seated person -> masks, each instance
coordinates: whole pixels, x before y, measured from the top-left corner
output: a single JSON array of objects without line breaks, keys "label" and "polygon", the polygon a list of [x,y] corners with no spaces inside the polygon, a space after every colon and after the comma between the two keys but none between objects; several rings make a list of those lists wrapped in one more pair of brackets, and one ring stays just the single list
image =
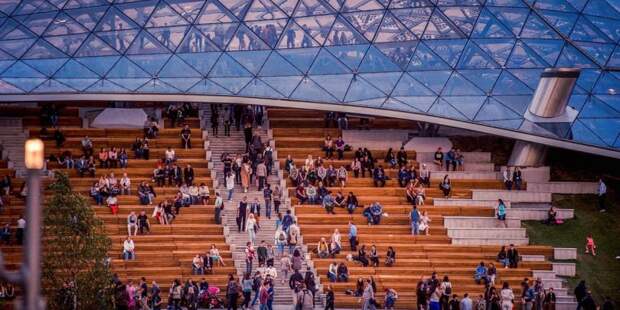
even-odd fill
[{"label": "seated person", "polygon": [[346,199],[342,193],[343,192],[338,192],[336,195],[335,199],[334,199],[336,208],[337,207],[344,208],[346,204]]},{"label": "seated person", "polygon": [[348,173],[347,169],[343,166],[341,166],[341,167],[337,169],[336,174],[338,182],[339,183],[341,188],[345,187],[348,175]]},{"label": "seated person", "polygon": [[376,202],[374,203],[373,203],[363,211],[363,215],[368,219],[368,225],[379,225],[380,223],[381,217],[383,213],[383,208],[380,203]]},{"label": "seated person", "polygon": [[204,183],[201,183],[198,189],[198,194],[200,202],[204,205],[207,205],[209,201],[210,195],[209,187]]},{"label": "seated person", "polygon": [[124,242],[123,245],[123,259],[126,260],[135,260],[135,245],[132,239],[128,236]]},{"label": "seated person", "polygon": [[322,202],[323,198],[327,195],[329,191],[324,185],[322,181],[319,181],[318,184],[317,191],[318,201],[321,202]]},{"label": "seated person", "polygon": [[211,248],[209,251],[209,256],[213,264],[218,264],[221,266],[226,266],[226,264],[224,263],[222,258],[215,244],[212,244]]},{"label": "seated person", "polygon": [[108,207],[111,211],[113,215],[116,215],[118,212],[118,208],[119,206],[117,197],[115,195],[111,195],[107,197],[106,202],[106,203]]},{"label": "seated person", "polygon": [[349,276],[348,269],[344,262],[342,262],[338,265],[337,270],[337,282],[348,282]]},{"label": "seated person", "polygon": [[296,189],[296,197],[299,201],[299,203],[300,205],[305,203],[308,199],[305,188],[304,187],[302,184],[299,184]]},{"label": "seated person", "polygon": [[326,213],[336,214],[334,211],[335,202],[333,197],[329,191],[323,198],[322,204],[325,209],[328,212]]},{"label": "seated person", "polygon": [[200,199],[199,188],[196,184],[192,184],[191,186],[190,184],[188,191],[190,198],[191,204],[193,205],[198,203]]},{"label": "seated person", "polygon": [[446,171],[449,171],[451,166],[453,171],[456,171],[457,164],[456,153],[454,149],[451,149],[451,150],[447,152],[445,157]]},{"label": "seated person", "polygon": [[379,257],[376,246],[373,244],[371,247],[369,255],[369,258],[372,266],[374,267],[378,267],[379,265]]},{"label": "seated person", "polygon": [[440,146],[434,154],[434,164],[438,166],[439,169],[443,168],[443,163],[444,155]]},{"label": "seated person", "polygon": [[445,198],[447,198],[450,196],[451,190],[451,182],[449,176],[446,174],[443,179],[441,183],[439,185],[440,190],[443,192]]},{"label": "seated person", "polygon": [[549,225],[554,225],[558,223],[557,216],[557,212],[553,206],[551,206],[547,213],[547,217],[548,215],[546,222]]},{"label": "seated person", "polygon": [[392,246],[389,246],[386,254],[386,258],[385,265],[387,266],[391,266],[395,263],[396,255],[395,251]]},{"label": "seated person", "polygon": [[385,174],[385,172],[382,166],[378,166],[380,167],[375,168],[373,172],[373,178],[374,186],[377,187],[383,187],[385,186],[385,182],[387,178]]},{"label": "seated person", "polygon": [[365,246],[366,245],[362,245],[358,251],[358,255],[353,257],[353,259],[361,263],[363,267],[367,267],[369,265],[369,261],[366,253]]},{"label": "seated person", "polygon": [[336,262],[332,262],[328,267],[327,276],[330,282],[336,282],[337,278],[337,273],[338,265]]},{"label": "seated person", "polygon": [[11,232],[10,224],[7,223],[0,231],[0,240],[6,245],[10,244]]},{"label": "seated person", "polygon": [[320,258],[326,258],[330,255],[329,246],[324,237],[322,237],[318,243],[317,246],[317,253]]},{"label": "seated person", "polygon": [[346,202],[347,208],[347,210],[349,214],[353,214],[355,210],[358,206],[358,202],[357,197],[352,193],[354,192],[349,192]]},{"label": "seated person", "polygon": [[204,262],[202,257],[198,254],[196,254],[192,261],[192,274],[195,275],[203,275],[204,273]]},{"label": "seated person", "polygon": [[411,179],[410,180],[411,175],[409,171],[407,170],[406,166],[401,166],[398,173],[398,180],[400,187],[404,187],[408,185],[409,184]]},{"label": "seated person", "polygon": [[103,195],[101,195],[100,188],[98,182],[94,182],[90,190],[90,195],[95,201],[97,205],[101,205],[103,202]]},{"label": "seated person", "polygon": [[474,278],[477,284],[485,284],[488,282],[487,275],[487,269],[484,264],[484,262],[480,262],[480,263],[477,267],[474,274]]},{"label": "seated person", "polygon": [[311,184],[309,184],[305,189],[306,194],[309,202],[311,204],[316,204],[318,201],[318,193],[316,187],[315,187]]},{"label": "seated person", "polygon": [[140,234],[150,233],[150,224],[145,210],[142,210],[140,214],[139,214],[137,218],[138,220],[138,229]]},{"label": "seated person", "polygon": [[162,165],[158,165],[158,167],[157,168],[153,170],[153,179],[158,187],[161,187],[165,185],[165,171]]}]

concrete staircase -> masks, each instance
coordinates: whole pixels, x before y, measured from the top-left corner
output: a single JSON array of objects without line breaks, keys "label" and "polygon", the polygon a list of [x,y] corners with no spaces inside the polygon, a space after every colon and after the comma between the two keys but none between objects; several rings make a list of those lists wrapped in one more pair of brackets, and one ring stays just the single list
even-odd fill
[{"label": "concrete staircase", "polygon": [[25,176],[26,169],[24,161],[24,144],[28,137],[28,133],[22,128],[21,120],[17,119],[13,119],[3,118],[0,122],[0,145],[2,145],[2,151],[0,154],[0,159],[4,159],[8,160],[9,168],[16,170],[16,177]]},{"label": "concrete staircase", "polygon": [[[240,185],[236,185],[231,202],[225,200],[225,206],[222,218],[226,240],[232,252],[238,277],[242,277],[246,270],[245,255],[244,251],[246,244],[249,240],[249,236],[247,232],[237,230],[236,215],[238,204],[245,195],[251,203],[257,197],[261,204],[260,229],[257,234],[255,248],[263,240],[273,245],[275,236],[275,223],[277,215],[272,206],[272,215],[270,220],[265,215],[264,201],[262,191],[258,191],[256,181],[250,187],[247,193],[244,193]],[[225,199],[227,196],[223,174],[223,164],[220,157],[224,153],[245,153],[245,145],[243,131],[236,131],[233,125],[229,136],[224,136],[222,121],[218,130],[218,137],[213,136],[211,131],[210,120],[211,113],[210,109],[206,108],[200,111],[203,129],[209,135],[209,151],[211,155],[210,160],[212,172],[218,182],[216,188]],[[284,279],[280,272],[279,258],[276,257],[274,264],[278,272],[278,277],[274,283],[275,287],[274,300],[274,307],[278,309],[290,309],[293,301],[293,294],[288,285],[288,278]],[[279,170],[277,162],[274,162],[272,173],[266,181],[273,187],[282,183],[281,178],[282,174]],[[263,128],[257,129],[264,143],[270,140],[268,132],[268,121],[264,120]],[[290,206],[283,197],[280,212],[284,214]],[[258,269],[258,263],[256,259],[252,268],[252,273]],[[302,252],[307,254],[307,247],[301,245]],[[307,260],[303,263],[302,273],[306,270]]]}]

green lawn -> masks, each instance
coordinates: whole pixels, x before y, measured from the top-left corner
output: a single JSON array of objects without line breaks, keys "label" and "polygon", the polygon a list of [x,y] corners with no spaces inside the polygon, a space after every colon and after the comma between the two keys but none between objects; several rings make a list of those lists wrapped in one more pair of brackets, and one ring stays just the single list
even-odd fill
[{"label": "green lawn", "polygon": [[[620,261],[614,258],[620,254],[620,221],[618,217],[620,213],[620,204],[616,198],[608,197],[608,205],[612,205],[609,212],[600,213],[596,206],[596,197],[592,195],[554,195],[554,205],[561,208],[575,208],[575,219],[569,220],[560,226],[549,226],[533,221],[524,222],[524,227],[528,228],[528,234],[531,243],[551,245],[557,247],[573,247],[577,248],[578,257],[577,262],[577,276],[568,280],[571,294],[578,281],[584,279],[599,304],[604,296],[610,296],[616,303],[620,302]],[[597,247],[597,257],[584,254],[585,239],[588,233],[593,234]]]}]

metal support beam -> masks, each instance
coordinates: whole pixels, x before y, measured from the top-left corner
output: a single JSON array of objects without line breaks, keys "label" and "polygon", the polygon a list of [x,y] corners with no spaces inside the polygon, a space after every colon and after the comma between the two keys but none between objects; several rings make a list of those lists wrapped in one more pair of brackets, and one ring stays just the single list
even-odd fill
[{"label": "metal support beam", "polygon": [[543,166],[546,157],[547,149],[545,145],[522,141],[516,141],[514,146],[510,157],[508,162],[508,166],[530,167],[534,167]]}]

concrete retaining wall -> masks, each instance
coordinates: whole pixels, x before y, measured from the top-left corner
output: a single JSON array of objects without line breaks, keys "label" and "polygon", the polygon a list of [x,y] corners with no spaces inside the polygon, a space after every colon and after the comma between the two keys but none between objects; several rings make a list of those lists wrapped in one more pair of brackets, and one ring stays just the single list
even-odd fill
[{"label": "concrete retaining wall", "polygon": [[[512,208],[507,210],[507,216],[510,218],[514,218],[522,220],[534,220],[541,221],[547,219],[547,209],[533,208]],[[561,219],[569,219],[574,218],[574,209],[562,209],[556,208],[557,213],[558,213],[557,217]]]},{"label": "concrete retaining wall", "polygon": [[501,239],[495,238],[474,238],[460,237],[458,238],[452,238],[452,244],[459,245],[494,245],[499,246],[509,244],[521,245],[525,245],[529,244],[529,238],[519,238],[511,239],[499,238]]},{"label": "concrete retaining wall", "polygon": [[575,248],[554,248],[554,259],[559,260],[576,260],[577,258],[577,249]]},{"label": "concrete retaining wall", "polygon": [[[523,180],[528,183],[531,182],[548,182],[550,178],[550,168],[546,166],[542,167],[530,167],[521,169],[522,175]],[[500,168],[501,171],[505,170],[506,165]],[[513,170],[511,167],[511,171]]]},{"label": "concrete retaining wall", "polygon": [[[450,199],[442,198],[433,198],[433,205],[438,206],[480,206],[491,207],[495,208],[498,204],[497,199],[485,200],[463,199],[456,199],[448,198]],[[510,201],[504,200],[505,205],[509,208],[511,205]]]},{"label": "concrete retaining wall", "polygon": [[526,191],[519,191],[497,190],[472,190],[472,200],[494,200],[501,199],[505,201],[507,200],[513,203],[520,202],[542,202],[546,203],[551,202],[551,193],[538,193]]},{"label": "concrete retaining wall", "polygon": [[[510,240],[513,239],[526,239],[526,228],[486,228],[460,228],[448,229],[447,233],[449,237],[454,238],[476,238],[485,239],[489,238]],[[503,244],[507,244],[511,242],[503,242]]]},{"label": "concrete retaining wall", "polygon": [[[497,227],[498,227],[499,222],[496,218],[492,217],[478,217],[456,216],[448,216],[444,218],[444,227],[448,229],[467,228]],[[521,228],[521,223],[520,219],[514,219],[508,218],[505,222],[509,228]]]},{"label": "concrete retaining wall", "polygon": [[447,173],[451,179],[456,180],[495,180],[500,179],[501,176],[496,172],[472,171],[452,171],[448,172],[444,171],[433,171],[431,174],[431,179],[438,182],[438,181],[442,180]]},{"label": "concrete retaining wall", "polygon": [[[466,161],[463,167],[465,172],[494,172],[495,168],[494,164],[492,163],[483,163],[485,162],[478,163],[474,162],[472,163],[468,163]],[[445,166],[441,169],[431,161],[427,161],[429,162],[422,162],[422,163],[427,165],[428,168],[432,171],[436,171],[437,173],[445,171]]]},{"label": "concrete retaining wall", "polygon": [[576,276],[576,264],[574,263],[554,263],[556,262],[552,263],[553,269],[553,270],[557,275],[561,276],[565,276],[572,277]]},{"label": "concrete retaining wall", "polygon": [[532,182],[527,184],[527,191],[530,192],[558,193],[561,194],[595,194],[599,185],[595,182],[548,182],[542,183]]}]

